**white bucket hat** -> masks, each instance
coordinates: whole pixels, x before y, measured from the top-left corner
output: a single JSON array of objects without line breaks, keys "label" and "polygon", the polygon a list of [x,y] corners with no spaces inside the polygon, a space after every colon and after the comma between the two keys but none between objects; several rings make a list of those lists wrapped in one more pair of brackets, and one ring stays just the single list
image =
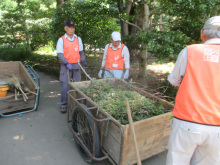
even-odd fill
[{"label": "white bucket hat", "polygon": [[115,31],[111,34],[111,38],[114,40],[112,41],[121,41],[121,36],[120,32],[116,31]]}]

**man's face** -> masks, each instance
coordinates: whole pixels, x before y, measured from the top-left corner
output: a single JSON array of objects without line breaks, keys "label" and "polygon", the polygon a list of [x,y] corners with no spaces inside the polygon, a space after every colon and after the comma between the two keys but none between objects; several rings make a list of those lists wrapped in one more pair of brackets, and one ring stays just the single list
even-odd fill
[{"label": "man's face", "polygon": [[111,41],[112,45],[116,48],[120,45],[121,41],[115,41],[111,39]]},{"label": "man's face", "polygon": [[75,27],[71,26],[65,26],[64,29],[66,32],[68,36],[72,37],[75,31]]}]

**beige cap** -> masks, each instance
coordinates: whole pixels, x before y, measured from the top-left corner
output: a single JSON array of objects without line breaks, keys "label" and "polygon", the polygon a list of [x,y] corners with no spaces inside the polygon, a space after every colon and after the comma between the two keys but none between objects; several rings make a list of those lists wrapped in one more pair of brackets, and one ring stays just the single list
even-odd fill
[{"label": "beige cap", "polygon": [[121,36],[120,32],[116,31],[115,31],[111,34],[111,38],[115,41],[121,41]]},{"label": "beige cap", "polygon": [[214,16],[210,18],[209,18],[204,25],[203,29],[211,29],[220,31],[220,16]]}]

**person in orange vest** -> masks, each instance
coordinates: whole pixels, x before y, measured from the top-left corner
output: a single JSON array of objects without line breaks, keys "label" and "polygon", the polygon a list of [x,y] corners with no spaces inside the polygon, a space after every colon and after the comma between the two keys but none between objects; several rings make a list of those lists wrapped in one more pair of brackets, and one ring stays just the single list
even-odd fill
[{"label": "person in orange vest", "polygon": [[[128,48],[123,44],[121,42],[121,36],[120,32],[116,31],[114,31],[111,35],[111,43],[106,45],[105,48],[102,62],[100,72],[99,70],[98,77],[101,78],[102,78],[103,69],[108,70],[104,72],[104,78],[112,78],[112,77],[120,79],[128,79],[129,75],[130,61],[130,56]],[[124,74],[124,70],[125,68],[125,72]]]},{"label": "person in orange vest", "polygon": [[83,44],[81,38],[74,34],[75,32],[75,26],[74,21],[70,20],[67,20],[64,25],[64,29],[66,32],[63,36],[58,39],[57,45],[56,47],[58,59],[60,60],[61,64],[60,71],[60,75],[59,79],[61,83],[61,100],[60,109],[61,113],[66,113],[67,107],[67,93],[69,89],[67,72],[69,69],[69,76],[70,80],[72,78],[74,82],[77,82],[81,80],[81,76],[80,67],[78,63],[79,61],[83,67],[83,68],[87,68],[87,66],[83,49]]},{"label": "person in orange vest", "polygon": [[201,36],[202,44],[198,44],[190,45],[185,48],[179,53],[174,69],[168,77],[168,80],[172,85],[179,86],[175,101],[175,105],[173,111],[173,116],[174,116],[171,127],[171,133],[169,141],[166,165],[220,165],[220,73],[219,75],[220,67],[220,16],[213,16],[206,21],[201,31]]}]

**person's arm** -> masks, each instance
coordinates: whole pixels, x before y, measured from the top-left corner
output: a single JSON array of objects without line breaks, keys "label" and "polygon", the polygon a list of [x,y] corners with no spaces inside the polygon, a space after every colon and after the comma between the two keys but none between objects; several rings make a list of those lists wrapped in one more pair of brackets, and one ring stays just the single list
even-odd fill
[{"label": "person's arm", "polygon": [[85,61],[85,54],[83,48],[83,43],[80,37],[78,37],[79,47],[79,51],[81,62]]},{"label": "person's arm", "polygon": [[63,56],[63,40],[61,36],[58,40],[56,47],[58,59],[64,64],[68,63],[67,62],[66,58]]},{"label": "person's arm", "polygon": [[98,77],[101,78],[102,78],[103,69],[105,68],[106,60],[107,56],[107,52],[109,45],[108,43],[105,47],[104,51],[103,58],[100,71],[99,70]]},{"label": "person's arm", "polygon": [[79,47],[80,60],[82,60],[79,62],[84,62],[85,60],[85,54],[83,49],[83,45],[82,41],[80,37],[78,37]]},{"label": "person's arm", "polygon": [[84,51],[79,51],[81,63],[82,62],[86,61],[85,60],[85,55]]},{"label": "person's arm", "polygon": [[83,45],[82,41],[80,37],[78,37],[79,47],[80,61],[84,69],[88,68],[86,61],[86,57],[83,49]]},{"label": "person's arm", "polygon": [[184,48],[179,54],[173,70],[170,74],[167,79],[171,84],[175,86],[179,86],[180,85],[185,74],[187,63],[187,48]]},{"label": "person's arm", "polygon": [[79,37],[78,36],[79,47],[79,51],[84,51],[83,48],[83,43],[81,38]]},{"label": "person's arm", "polygon": [[107,55],[107,52],[109,45],[108,43],[105,47],[104,54],[103,53],[103,58],[101,66],[101,69],[104,69],[105,67]]},{"label": "person's arm", "polygon": [[130,56],[129,51],[127,47],[127,46],[124,45],[123,49],[122,50],[122,56],[124,59],[125,69],[128,70],[129,70],[130,66]]},{"label": "person's arm", "polygon": [[60,63],[66,64],[67,62],[66,58],[63,56],[63,53],[57,53],[58,59],[62,62]]}]

